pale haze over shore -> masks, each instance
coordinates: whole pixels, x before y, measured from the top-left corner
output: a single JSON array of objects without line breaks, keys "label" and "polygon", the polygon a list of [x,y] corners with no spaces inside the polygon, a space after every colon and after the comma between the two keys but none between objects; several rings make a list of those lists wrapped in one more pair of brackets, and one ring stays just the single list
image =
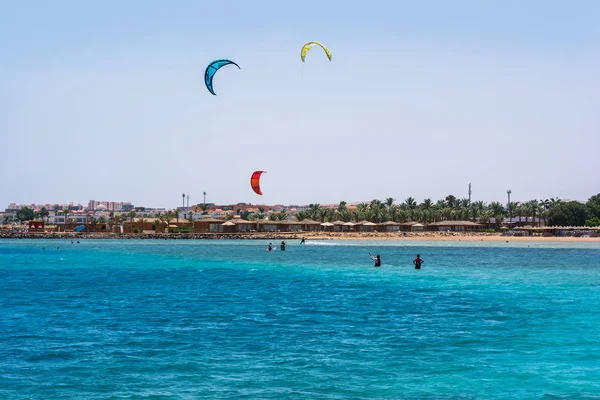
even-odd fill
[{"label": "pale haze over shore", "polygon": [[[245,1],[209,2],[192,0],[175,2],[4,2],[0,10],[0,127],[2,145],[0,209],[9,203],[82,202],[90,200],[129,201],[137,205],[179,207],[182,191],[191,195],[190,203],[200,203],[205,190],[209,202],[293,203],[297,204],[412,197],[438,199],[450,194],[466,198],[469,181],[473,184],[473,200],[506,201],[506,190],[512,188],[514,201],[554,197],[583,200],[600,191],[600,112],[600,1],[430,1],[317,2]],[[206,90],[203,79],[206,64],[218,58],[230,58],[242,68],[225,67],[215,76],[215,97]],[[300,47],[309,40],[319,40],[334,53],[331,63],[317,47],[309,52],[306,63],[300,62]],[[263,196],[254,195],[249,185],[250,173],[263,169]]]}]

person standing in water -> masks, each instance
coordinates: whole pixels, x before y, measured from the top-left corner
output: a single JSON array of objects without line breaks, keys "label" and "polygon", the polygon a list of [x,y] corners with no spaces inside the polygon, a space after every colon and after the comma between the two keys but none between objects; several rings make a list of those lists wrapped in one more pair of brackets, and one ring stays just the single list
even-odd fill
[{"label": "person standing in water", "polygon": [[270,242],[267,249],[268,251],[272,251],[273,249],[272,245]]},{"label": "person standing in water", "polygon": [[305,238],[303,237],[302,236],[300,244],[305,244]]},{"label": "person standing in water", "polygon": [[379,267],[381,266],[381,262],[380,255],[378,255],[375,257],[373,257],[369,252],[369,256],[374,262],[375,260],[375,264],[374,267]]},{"label": "person standing in water", "polygon": [[286,249],[286,245],[285,241],[282,241],[280,245],[280,249],[281,251],[285,251]]},{"label": "person standing in water", "polygon": [[413,260],[413,264],[415,265],[415,269],[421,269],[421,264],[425,261],[421,259],[419,254],[418,253],[415,260]]}]

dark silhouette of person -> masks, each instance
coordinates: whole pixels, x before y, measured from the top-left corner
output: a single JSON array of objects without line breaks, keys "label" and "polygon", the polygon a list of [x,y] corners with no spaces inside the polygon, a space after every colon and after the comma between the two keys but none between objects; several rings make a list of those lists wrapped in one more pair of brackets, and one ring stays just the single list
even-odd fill
[{"label": "dark silhouette of person", "polygon": [[425,260],[421,259],[419,254],[418,253],[415,260],[413,260],[413,264],[415,265],[415,269],[421,269],[421,265],[424,261]]}]

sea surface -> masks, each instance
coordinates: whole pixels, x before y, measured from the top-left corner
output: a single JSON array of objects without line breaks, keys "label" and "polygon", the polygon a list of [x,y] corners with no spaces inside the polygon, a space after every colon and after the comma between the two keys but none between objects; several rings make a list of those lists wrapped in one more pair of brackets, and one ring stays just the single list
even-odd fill
[{"label": "sea surface", "polygon": [[[79,244],[64,240],[0,240],[0,399],[381,399],[600,398],[600,243],[381,242],[290,242],[286,251],[265,252],[268,241],[186,241],[82,240]],[[383,266],[376,269],[366,253],[381,254]],[[414,270],[412,262],[418,252],[425,261],[421,270]]]}]

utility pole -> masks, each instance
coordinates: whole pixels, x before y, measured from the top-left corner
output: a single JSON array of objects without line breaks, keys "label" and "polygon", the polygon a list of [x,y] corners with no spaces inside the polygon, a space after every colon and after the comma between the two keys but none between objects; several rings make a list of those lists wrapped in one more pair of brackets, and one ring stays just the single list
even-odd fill
[{"label": "utility pole", "polygon": [[203,204],[206,205],[206,196],[207,192],[205,190],[203,193],[204,200]]},{"label": "utility pole", "polygon": [[512,221],[512,209],[511,205],[510,198],[512,191],[513,190],[509,190],[511,189],[507,190],[508,200],[508,205],[507,203],[509,214],[509,228]]},{"label": "utility pole", "polygon": [[469,198],[469,203],[471,203],[471,196],[472,192],[471,187],[471,183],[469,183],[469,188],[468,192]]},{"label": "utility pole", "polygon": [[184,192],[182,195],[182,207],[185,208],[185,198],[186,196]]}]

